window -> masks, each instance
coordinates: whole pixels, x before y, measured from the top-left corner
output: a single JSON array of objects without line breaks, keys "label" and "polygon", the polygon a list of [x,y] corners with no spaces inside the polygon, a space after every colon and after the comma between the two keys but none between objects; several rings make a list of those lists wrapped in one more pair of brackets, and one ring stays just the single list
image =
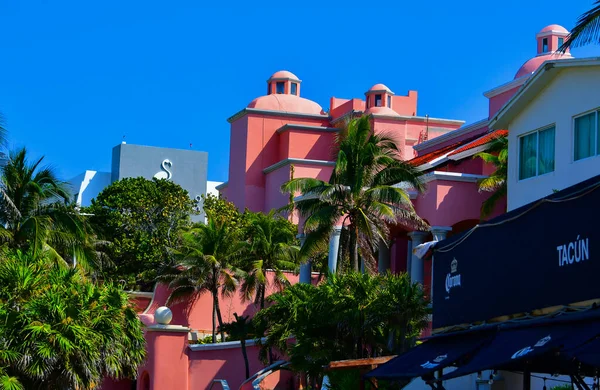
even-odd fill
[{"label": "window", "polygon": [[600,118],[597,110],[591,113],[575,118],[574,125],[574,161],[597,155],[600,150],[600,139],[598,136],[598,130]]},{"label": "window", "polygon": [[391,96],[388,96],[387,99],[387,104],[388,108],[391,108]]},{"label": "window", "polygon": [[268,83],[267,95],[270,95],[271,93],[271,85],[272,84]]},{"label": "window", "polygon": [[564,43],[564,38],[560,37],[558,39],[558,48],[560,48]]},{"label": "window", "polygon": [[543,38],[542,43],[542,52],[544,53],[548,51],[548,40],[547,38]]},{"label": "window", "polygon": [[555,167],[555,127],[553,126],[548,128],[525,135],[519,138],[519,180],[521,180],[548,173],[553,172]]},{"label": "window", "polygon": [[279,94],[284,94],[285,83],[283,82],[277,82],[276,85],[276,93]]},{"label": "window", "polygon": [[375,107],[381,107],[382,105],[382,96],[381,94],[377,94],[376,96],[375,94]]},{"label": "window", "polygon": [[297,95],[297,83],[291,83],[291,94],[296,95]]},{"label": "window", "polygon": [[370,96],[367,96],[366,99],[366,108],[368,109],[370,106]]}]

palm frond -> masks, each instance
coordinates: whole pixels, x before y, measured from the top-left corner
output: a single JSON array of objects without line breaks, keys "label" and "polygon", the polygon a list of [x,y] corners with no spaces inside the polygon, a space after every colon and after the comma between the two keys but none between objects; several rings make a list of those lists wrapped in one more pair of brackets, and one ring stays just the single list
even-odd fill
[{"label": "palm frond", "polygon": [[580,16],[575,26],[571,31],[563,44],[558,50],[563,53],[570,47],[580,47],[592,43],[596,44],[600,43],[600,0],[596,0],[594,3],[594,7]]}]

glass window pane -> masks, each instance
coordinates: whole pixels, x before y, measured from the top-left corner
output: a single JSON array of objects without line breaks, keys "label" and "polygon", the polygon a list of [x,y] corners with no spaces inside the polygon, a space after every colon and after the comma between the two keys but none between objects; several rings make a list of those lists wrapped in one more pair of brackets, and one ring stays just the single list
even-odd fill
[{"label": "glass window pane", "polygon": [[387,104],[388,108],[391,108],[391,96],[388,96],[387,99]]},{"label": "glass window pane", "polygon": [[564,43],[564,38],[560,37],[559,39],[558,37],[558,47],[560,48]]},{"label": "glass window pane", "polygon": [[542,45],[542,52],[544,52],[544,53],[548,51],[548,42],[547,38],[543,38]]},{"label": "glass window pane", "polygon": [[279,94],[283,94],[284,92],[284,87],[285,83],[283,82],[277,82],[276,85],[276,93]]},{"label": "glass window pane", "polygon": [[590,113],[590,114],[576,118],[575,120],[574,139],[574,160],[579,160],[594,155],[596,142],[595,122],[596,122],[595,113]]},{"label": "glass window pane", "polygon": [[382,94],[381,96],[381,94],[377,94],[376,96],[375,94],[375,107],[381,107]]},{"label": "glass window pane", "polygon": [[520,138],[519,159],[519,178],[520,180],[532,177],[536,175],[537,167],[537,132]]},{"label": "glass window pane", "polygon": [[296,95],[297,95],[297,83],[291,83],[291,94]]},{"label": "glass window pane", "polygon": [[538,149],[539,147],[538,172],[539,175],[551,172],[553,172],[555,167],[555,128],[553,127],[539,132],[539,142]]}]

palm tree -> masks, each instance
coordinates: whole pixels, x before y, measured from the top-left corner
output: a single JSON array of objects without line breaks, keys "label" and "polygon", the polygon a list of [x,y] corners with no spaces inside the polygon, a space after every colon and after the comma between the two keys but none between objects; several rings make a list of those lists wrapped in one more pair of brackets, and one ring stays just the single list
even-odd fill
[{"label": "palm tree", "polygon": [[600,44],[600,0],[596,0],[594,3],[594,7],[580,16],[575,27],[571,31],[561,48],[558,49],[563,52],[570,47],[577,47],[592,43]]},{"label": "palm tree", "polygon": [[388,244],[389,230],[388,225],[400,223],[418,228],[425,228],[427,224],[417,216],[405,188],[398,184],[402,183],[419,191],[423,191],[423,185],[420,179],[421,174],[415,167],[400,159],[401,153],[394,139],[389,135],[371,132],[369,116],[350,120],[339,132],[336,139],[337,154],[334,170],[328,182],[311,178],[295,178],[282,185],[282,192],[302,195],[301,199],[292,204],[305,219],[304,231],[308,234],[301,251],[301,257],[305,257],[318,248],[322,249],[336,224],[342,219],[345,229],[343,234],[347,234],[347,251],[350,255],[353,270],[359,271],[359,255],[369,270],[374,266],[376,253],[380,240]]},{"label": "palm tree", "polygon": [[487,151],[478,153],[473,157],[479,158],[495,166],[495,171],[488,177],[479,181],[479,192],[494,192],[481,206],[481,218],[489,216],[495,208],[497,203],[506,197],[507,193],[508,152],[508,139],[504,135],[493,139],[488,145]]},{"label": "palm tree", "polygon": [[236,231],[230,228],[228,221],[216,218],[209,212],[207,224],[200,224],[183,234],[183,245],[177,252],[181,259],[180,263],[175,266],[171,273],[167,273],[158,279],[168,281],[172,291],[168,299],[169,304],[173,303],[208,292],[212,295],[213,305],[212,334],[213,343],[216,343],[217,325],[216,320],[221,330],[221,340],[224,340],[223,322],[219,304],[219,293],[224,297],[232,296],[237,289],[239,273],[232,265],[234,259],[240,252]]},{"label": "palm tree", "polygon": [[298,267],[297,256],[300,247],[294,245],[297,227],[284,218],[275,215],[275,211],[273,210],[267,214],[259,213],[248,213],[247,241],[244,249],[247,257],[251,259],[246,268],[241,289],[242,297],[247,300],[253,297],[256,304],[260,303],[260,309],[264,308],[266,291],[269,286],[267,271],[274,271],[273,283],[279,292],[290,283],[283,271],[288,270],[293,271]]},{"label": "palm tree", "polygon": [[241,344],[241,349],[244,360],[245,366],[245,377],[247,380],[250,376],[249,364],[246,347],[246,340],[253,334],[253,329],[252,322],[248,320],[249,316],[240,316],[236,313],[234,313],[235,321],[228,323],[222,325],[221,330],[223,330],[229,335],[231,340],[239,340]]},{"label": "palm tree", "polygon": [[7,251],[0,253],[0,312],[2,316],[0,329],[0,389],[93,389],[107,376],[117,379],[126,378],[135,378],[138,368],[145,359],[145,342],[141,324],[128,296],[119,288],[109,283],[98,285],[91,282],[81,269],[60,267],[47,257],[34,257],[31,252]]},{"label": "palm tree", "polygon": [[56,260],[67,262],[75,257],[80,265],[89,268],[97,266],[101,258],[100,253],[94,249],[94,234],[84,215],[80,214],[74,204],[70,203],[70,195],[67,184],[59,179],[53,169],[48,166],[42,166],[44,157],[30,162],[26,148],[10,151],[7,163],[0,168],[0,185],[2,196],[0,200],[0,237],[9,247],[32,251],[33,256],[38,256],[43,252],[48,252]]}]

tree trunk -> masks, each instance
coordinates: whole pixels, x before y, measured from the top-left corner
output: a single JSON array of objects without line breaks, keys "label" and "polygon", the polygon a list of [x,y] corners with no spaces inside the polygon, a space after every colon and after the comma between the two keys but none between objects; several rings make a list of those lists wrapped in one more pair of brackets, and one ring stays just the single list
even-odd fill
[{"label": "tree trunk", "polygon": [[245,335],[243,336],[241,340],[241,348],[244,360],[245,366],[245,377],[247,380],[250,376],[249,365],[248,356],[247,358],[246,344]]},{"label": "tree trunk", "polygon": [[259,288],[260,300],[260,308],[263,309],[264,309],[265,301],[265,293],[266,287],[265,285],[261,285]]},{"label": "tree trunk", "polygon": [[212,325],[212,342],[215,343],[216,343],[216,307],[214,297],[214,292],[213,295],[213,306]]},{"label": "tree trunk", "polygon": [[351,243],[353,251],[352,256],[352,261],[353,269],[356,273],[360,271],[359,257],[358,246],[358,227],[355,226],[351,231]]},{"label": "tree trunk", "polygon": [[219,304],[218,299],[218,291],[214,296],[214,304],[217,318],[220,331],[221,338],[221,342],[225,341],[224,337],[223,322],[222,318]]}]

